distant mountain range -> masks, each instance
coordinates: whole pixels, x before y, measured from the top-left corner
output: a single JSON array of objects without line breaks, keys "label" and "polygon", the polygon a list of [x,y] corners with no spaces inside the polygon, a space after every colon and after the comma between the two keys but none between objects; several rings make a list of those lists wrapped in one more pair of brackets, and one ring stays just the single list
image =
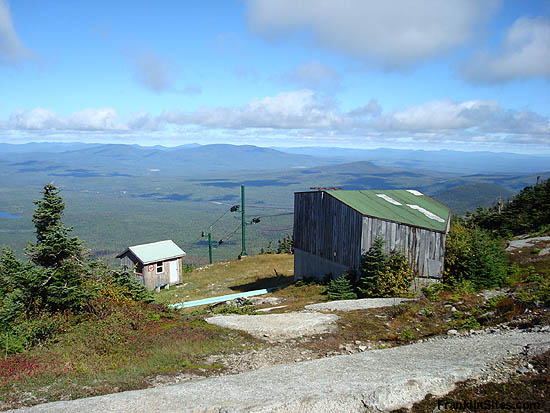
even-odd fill
[{"label": "distant mountain range", "polygon": [[336,163],[333,160],[298,154],[290,154],[272,149],[248,145],[235,145],[223,144],[203,145],[191,144],[171,148],[161,147],[144,147],[136,145],[110,144],[50,144],[37,143],[21,145],[0,144],[0,160],[10,161],[10,166],[17,167],[20,172],[30,171],[34,172],[59,169],[88,173],[107,172],[130,175],[144,175],[152,172],[164,174],[193,175],[224,171],[255,170],[295,168],[303,168]]},{"label": "distant mountain range", "polygon": [[550,156],[529,155],[509,153],[481,152],[468,152],[449,150],[428,151],[424,150],[407,150],[383,148],[373,149],[361,149],[330,147],[297,147],[293,148],[276,147],[272,148],[289,153],[306,155],[346,162],[361,160],[371,161],[379,166],[442,171],[460,173],[479,173],[483,172],[504,173],[526,173],[550,171]]},{"label": "distant mountain range", "polygon": [[407,150],[381,148],[374,150],[331,147],[266,148],[250,145],[213,144],[205,145],[194,143],[172,147],[117,144],[61,143],[40,142],[23,144],[0,144],[0,159],[9,160],[13,166],[37,170],[41,168],[83,170],[92,173],[97,173],[99,169],[109,169],[114,173],[137,175],[147,174],[151,172],[188,175],[227,171],[235,171],[322,167],[367,160],[377,167],[427,171],[434,171],[465,174],[494,173],[531,173],[546,172],[550,170],[550,156],[543,156],[506,153],[480,152]]}]

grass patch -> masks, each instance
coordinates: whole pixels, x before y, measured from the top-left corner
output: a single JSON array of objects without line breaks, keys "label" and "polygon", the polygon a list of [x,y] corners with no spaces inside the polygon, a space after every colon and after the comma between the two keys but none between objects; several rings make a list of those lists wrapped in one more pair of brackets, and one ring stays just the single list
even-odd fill
[{"label": "grass patch", "polygon": [[285,307],[281,309],[272,311],[274,313],[284,311],[284,312],[293,311],[299,311],[303,310],[305,305],[326,301],[327,301],[326,286],[317,282],[310,282],[298,281],[297,283],[278,290],[269,295],[281,298]]},{"label": "grass patch", "polygon": [[237,293],[237,292],[268,288],[283,287],[290,285],[293,281],[294,256],[289,254],[267,254],[250,256],[239,260],[215,263],[211,265],[199,268],[184,274],[183,284],[155,294],[155,299],[157,303],[167,304]]},{"label": "grass patch", "polygon": [[255,345],[256,340],[245,333],[209,325],[197,317],[167,311],[158,306],[135,305],[117,308],[102,319],[91,317],[83,321],[59,337],[58,341],[46,347],[35,347],[23,354],[9,356],[0,362],[0,406],[5,409],[57,400],[63,400],[148,387],[151,378],[160,375],[173,375],[185,372],[200,375],[207,375],[220,371],[221,366],[209,364],[206,360],[209,355],[240,351]]}]

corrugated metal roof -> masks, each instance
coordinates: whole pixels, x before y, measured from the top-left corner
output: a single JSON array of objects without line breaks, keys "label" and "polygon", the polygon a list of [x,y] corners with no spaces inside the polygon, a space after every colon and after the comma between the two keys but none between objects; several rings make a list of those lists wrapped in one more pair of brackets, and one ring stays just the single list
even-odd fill
[{"label": "corrugated metal roof", "polygon": [[127,250],[118,256],[119,258],[128,251],[132,252],[143,264],[147,264],[155,262],[167,260],[173,258],[178,258],[186,255],[184,251],[180,248],[171,240],[166,240],[162,241],[138,245],[129,247]]},{"label": "corrugated metal roof", "polygon": [[337,199],[364,215],[434,230],[442,232],[446,232],[449,219],[450,219],[450,209],[444,205],[416,190],[334,190],[325,192]]}]

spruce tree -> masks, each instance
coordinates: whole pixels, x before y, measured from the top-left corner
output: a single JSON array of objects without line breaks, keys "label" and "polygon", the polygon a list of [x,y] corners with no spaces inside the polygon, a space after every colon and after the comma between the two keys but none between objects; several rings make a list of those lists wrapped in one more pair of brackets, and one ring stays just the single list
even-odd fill
[{"label": "spruce tree", "polygon": [[91,294],[83,285],[83,280],[87,264],[84,259],[84,252],[81,241],[76,237],[70,237],[71,228],[65,226],[61,220],[65,206],[58,189],[52,183],[45,185],[42,199],[34,201],[37,206],[33,218],[36,230],[37,243],[27,245],[27,252],[33,262],[41,268],[41,280],[39,293],[40,301],[35,303],[42,307],[46,307],[53,311],[69,309],[79,309]]},{"label": "spruce tree", "polygon": [[329,283],[327,291],[327,295],[330,300],[341,300],[356,299],[357,295],[354,291],[354,289],[350,278],[354,278],[354,274],[344,273],[336,279],[332,279]]},{"label": "spruce tree", "polygon": [[27,250],[30,257],[35,264],[48,268],[59,268],[65,260],[70,258],[77,259],[83,255],[83,250],[80,240],[76,237],[70,237],[69,235],[72,229],[65,226],[61,220],[65,206],[58,189],[50,183],[44,186],[43,197],[41,200],[35,200],[34,203],[37,207],[33,216],[33,221],[35,225],[37,242],[33,245],[28,245]]},{"label": "spruce tree", "polygon": [[387,255],[383,252],[384,241],[381,237],[377,237],[367,253],[362,257],[361,270],[361,274],[359,282],[358,289],[364,296],[370,296],[374,294],[376,290],[377,280],[383,272],[387,259]]}]

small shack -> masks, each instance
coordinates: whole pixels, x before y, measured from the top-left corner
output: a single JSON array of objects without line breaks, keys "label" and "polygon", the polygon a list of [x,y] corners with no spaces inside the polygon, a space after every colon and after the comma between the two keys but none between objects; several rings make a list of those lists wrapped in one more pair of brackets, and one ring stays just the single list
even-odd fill
[{"label": "small shack", "polygon": [[328,191],[299,192],[295,194],[294,211],[294,272],[296,280],[306,277],[322,278],[330,272],[335,278],[349,269],[359,270],[362,255],[369,250],[378,236],[384,239],[386,253],[394,249],[403,251],[407,256],[411,265],[418,275],[417,285],[440,279],[443,273],[446,235],[449,229],[451,213],[449,208],[416,190],[332,190]]},{"label": "small shack", "polygon": [[160,289],[166,286],[182,283],[183,265],[183,257],[187,254],[171,240],[165,240],[157,242],[133,246],[128,247],[126,250],[117,256],[121,261],[122,266],[132,270],[139,282],[144,285],[150,290]]}]

